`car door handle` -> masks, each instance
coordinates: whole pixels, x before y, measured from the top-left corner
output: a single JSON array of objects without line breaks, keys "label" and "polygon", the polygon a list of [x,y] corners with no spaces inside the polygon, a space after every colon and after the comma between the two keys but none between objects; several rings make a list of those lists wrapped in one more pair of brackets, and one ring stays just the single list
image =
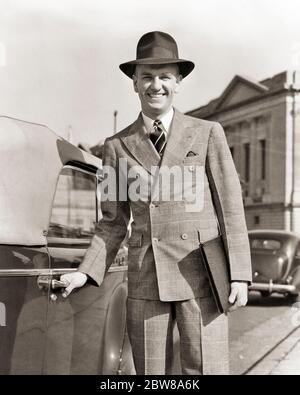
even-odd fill
[{"label": "car door handle", "polygon": [[68,286],[68,282],[64,281],[54,279],[53,280],[51,275],[40,275],[42,276],[38,276],[37,282],[39,289],[48,290],[50,289],[53,290],[61,288],[64,288]]},{"label": "car door handle", "polygon": [[51,289],[65,288],[68,286],[68,283],[69,282],[60,280],[52,279],[51,284]]},{"label": "car door handle", "polygon": [[47,275],[40,275],[39,277],[38,275],[37,282],[38,288],[41,290],[49,290],[49,289],[51,285],[51,276]]}]

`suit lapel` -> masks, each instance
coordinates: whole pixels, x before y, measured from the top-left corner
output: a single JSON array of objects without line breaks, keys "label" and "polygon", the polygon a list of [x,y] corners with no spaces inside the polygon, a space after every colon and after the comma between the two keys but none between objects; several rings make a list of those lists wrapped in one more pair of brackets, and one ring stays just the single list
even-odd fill
[{"label": "suit lapel", "polygon": [[162,159],[161,166],[165,166],[170,167],[180,164],[193,144],[195,140],[199,134],[197,128],[192,126],[187,122],[187,118],[181,113],[177,110],[175,110],[173,119],[165,150]]},{"label": "suit lapel", "polygon": [[151,174],[156,178],[157,174],[154,167],[163,166],[171,167],[182,163],[183,159],[192,146],[197,137],[199,137],[199,126],[198,128],[184,115],[175,109],[174,116],[170,130],[166,146],[162,158],[159,155],[149,139],[141,114],[140,114],[138,118],[131,126],[127,134],[121,138],[126,147],[139,163]]},{"label": "suit lapel", "polygon": [[126,136],[120,137],[130,152],[135,158],[150,174],[155,175],[155,170],[151,167],[155,166],[159,166],[160,159],[161,159],[155,148],[153,146],[147,134],[141,114],[140,114],[137,120],[132,124],[128,133]]}]

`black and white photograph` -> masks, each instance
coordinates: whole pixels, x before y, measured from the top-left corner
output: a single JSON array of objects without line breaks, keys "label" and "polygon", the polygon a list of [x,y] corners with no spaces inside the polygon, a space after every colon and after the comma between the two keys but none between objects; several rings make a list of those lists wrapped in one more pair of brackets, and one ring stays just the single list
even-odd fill
[{"label": "black and white photograph", "polygon": [[300,2],[296,0],[48,0],[0,0],[0,376],[96,376],[99,390],[120,390],[128,392],[141,389],[199,390],[202,375],[245,376],[300,375]]}]

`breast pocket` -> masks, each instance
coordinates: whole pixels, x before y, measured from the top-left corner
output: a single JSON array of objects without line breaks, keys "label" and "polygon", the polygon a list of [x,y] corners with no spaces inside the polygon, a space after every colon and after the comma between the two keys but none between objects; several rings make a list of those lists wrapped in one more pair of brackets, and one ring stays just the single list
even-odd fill
[{"label": "breast pocket", "polygon": [[195,143],[197,144],[193,144],[193,145],[186,154],[185,158],[184,159],[184,163],[204,163],[205,161],[205,144],[203,143]]},{"label": "breast pocket", "polygon": [[184,158],[183,162],[185,165],[192,164],[199,164],[203,163],[203,158],[198,154],[193,156],[188,156]]}]

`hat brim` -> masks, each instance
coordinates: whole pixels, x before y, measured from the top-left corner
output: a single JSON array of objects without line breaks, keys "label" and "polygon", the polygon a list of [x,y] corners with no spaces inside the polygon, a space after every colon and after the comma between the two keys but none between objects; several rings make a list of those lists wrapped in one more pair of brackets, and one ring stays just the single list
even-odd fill
[{"label": "hat brim", "polygon": [[133,75],[135,71],[136,65],[152,65],[163,64],[161,65],[168,64],[177,64],[179,68],[179,71],[183,78],[184,78],[189,74],[191,73],[195,66],[193,62],[187,60],[181,59],[172,59],[168,58],[166,59],[150,58],[146,58],[144,59],[139,59],[124,63],[120,64],[119,66],[120,70],[124,73],[130,78],[132,79]]}]

